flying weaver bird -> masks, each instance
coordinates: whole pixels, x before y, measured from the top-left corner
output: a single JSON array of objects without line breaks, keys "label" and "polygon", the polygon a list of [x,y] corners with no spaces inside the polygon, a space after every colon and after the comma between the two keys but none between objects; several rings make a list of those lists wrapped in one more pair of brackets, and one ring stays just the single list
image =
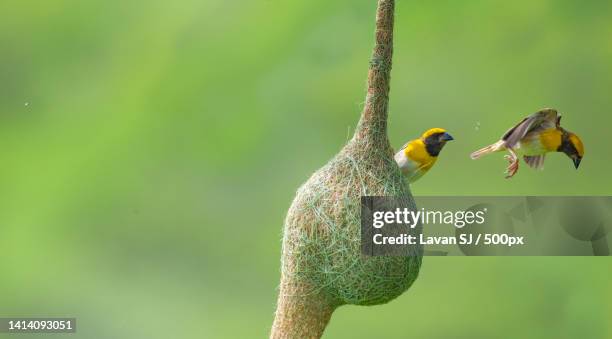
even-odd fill
[{"label": "flying weaver bird", "polygon": [[560,125],[561,117],[555,109],[545,108],[527,117],[505,133],[499,141],[474,152],[469,156],[473,159],[477,159],[486,154],[506,150],[510,153],[504,157],[509,161],[506,178],[510,178],[517,173],[519,165],[519,155],[522,155],[528,166],[542,170],[546,153],[553,152],[564,152],[572,161],[577,170],[584,153],[584,147],[580,138],[575,134],[564,129]]},{"label": "flying weaver bird", "polygon": [[441,150],[447,142],[453,140],[453,137],[441,128],[434,128],[427,130],[420,138],[407,142],[395,155],[395,160],[405,176],[407,177],[409,183],[413,183],[430,170],[435,163]]}]

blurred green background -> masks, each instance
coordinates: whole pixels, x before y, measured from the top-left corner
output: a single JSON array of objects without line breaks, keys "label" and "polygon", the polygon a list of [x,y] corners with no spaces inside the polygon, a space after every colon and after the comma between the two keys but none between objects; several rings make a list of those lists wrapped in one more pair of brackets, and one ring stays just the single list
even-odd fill
[{"label": "blurred green background", "polygon": [[[0,1],[0,249],[0,316],[77,316],[79,338],[260,338],[268,336],[275,306],[283,218],[297,187],[337,152],[352,133],[363,104],[366,74],[373,40],[375,0],[296,1],[247,0],[124,1]],[[612,121],[612,1],[418,1],[398,0],[389,132],[394,148],[431,127],[446,127],[457,140],[447,145],[434,169],[412,187],[414,195],[608,195],[612,192],[609,125]],[[418,280],[408,292],[386,306],[339,308],[326,331],[327,338],[611,338],[612,265],[608,258],[536,257],[518,258],[426,257]],[[549,105],[564,114],[563,125],[583,137],[587,153],[578,172],[560,153],[549,156],[543,173],[523,167],[512,181],[502,179],[506,163],[499,154],[471,162],[468,153],[494,140],[524,116]]]}]

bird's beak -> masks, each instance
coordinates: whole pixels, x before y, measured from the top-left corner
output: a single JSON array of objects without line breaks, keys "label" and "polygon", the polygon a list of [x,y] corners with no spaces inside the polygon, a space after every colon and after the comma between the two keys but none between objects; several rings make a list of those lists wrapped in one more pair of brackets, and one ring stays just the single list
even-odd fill
[{"label": "bird's beak", "polygon": [[442,134],[442,140],[445,141],[450,141],[455,139],[449,134],[445,132],[446,133]]},{"label": "bird's beak", "polygon": [[573,162],[576,169],[578,169],[579,165],[580,165],[581,159],[580,157],[577,157],[573,159]]}]

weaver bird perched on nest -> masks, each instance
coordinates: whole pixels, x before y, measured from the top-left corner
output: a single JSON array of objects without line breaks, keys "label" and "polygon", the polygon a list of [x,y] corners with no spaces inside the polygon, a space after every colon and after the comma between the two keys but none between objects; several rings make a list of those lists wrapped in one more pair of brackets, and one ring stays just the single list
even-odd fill
[{"label": "weaver bird perched on nest", "polygon": [[413,183],[430,170],[437,160],[439,153],[445,145],[447,141],[453,140],[453,137],[441,128],[433,128],[426,131],[420,138],[407,142],[395,155],[395,160],[410,183]]},{"label": "weaver bird perched on nest", "polygon": [[580,138],[575,134],[564,129],[560,125],[561,117],[555,109],[545,108],[527,117],[505,133],[499,141],[474,152],[469,156],[473,159],[477,159],[486,154],[507,150],[510,154],[505,156],[509,163],[506,179],[514,176],[518,170],[519,164],[519,155],[522,155],[528,166],[542,170],[546,153],[553,152],[564,152],[572,161],[577,170],[584,153],[584,147]]}]

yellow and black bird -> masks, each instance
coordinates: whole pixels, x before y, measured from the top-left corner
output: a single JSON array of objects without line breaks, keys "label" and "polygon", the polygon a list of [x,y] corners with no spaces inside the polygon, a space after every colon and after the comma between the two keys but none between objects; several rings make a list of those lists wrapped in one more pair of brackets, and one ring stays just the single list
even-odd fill
[{"label": "yellow and black bird", "polygon": [[509,161],[506,178],[514,176],[518,170],[519,162],[519,155],[522,155],[528,166],[542,170],[546,153],[553,152],[564,152],[572,161],[577,170],[584,154],[584,147],[580,138],[575,134],[564,129],[560,125],[561,117],[555,109],[545,108],[527,117],[505,133],[499,141],[474,152],[469,156],[473,159],[477,159],[486,154],[506,150],[510,153],[504,157]]},{"label": "yellow and black bird", "polygon": [[395,160],[405,176],[407,177],[409,183],[413,183],[430,170],[437,160],[440,152],[448,140],[449,141],[453,140],[453,137],[441,128],[434,128],[427,130],[420,138],[407,142],[395,155]]}]

